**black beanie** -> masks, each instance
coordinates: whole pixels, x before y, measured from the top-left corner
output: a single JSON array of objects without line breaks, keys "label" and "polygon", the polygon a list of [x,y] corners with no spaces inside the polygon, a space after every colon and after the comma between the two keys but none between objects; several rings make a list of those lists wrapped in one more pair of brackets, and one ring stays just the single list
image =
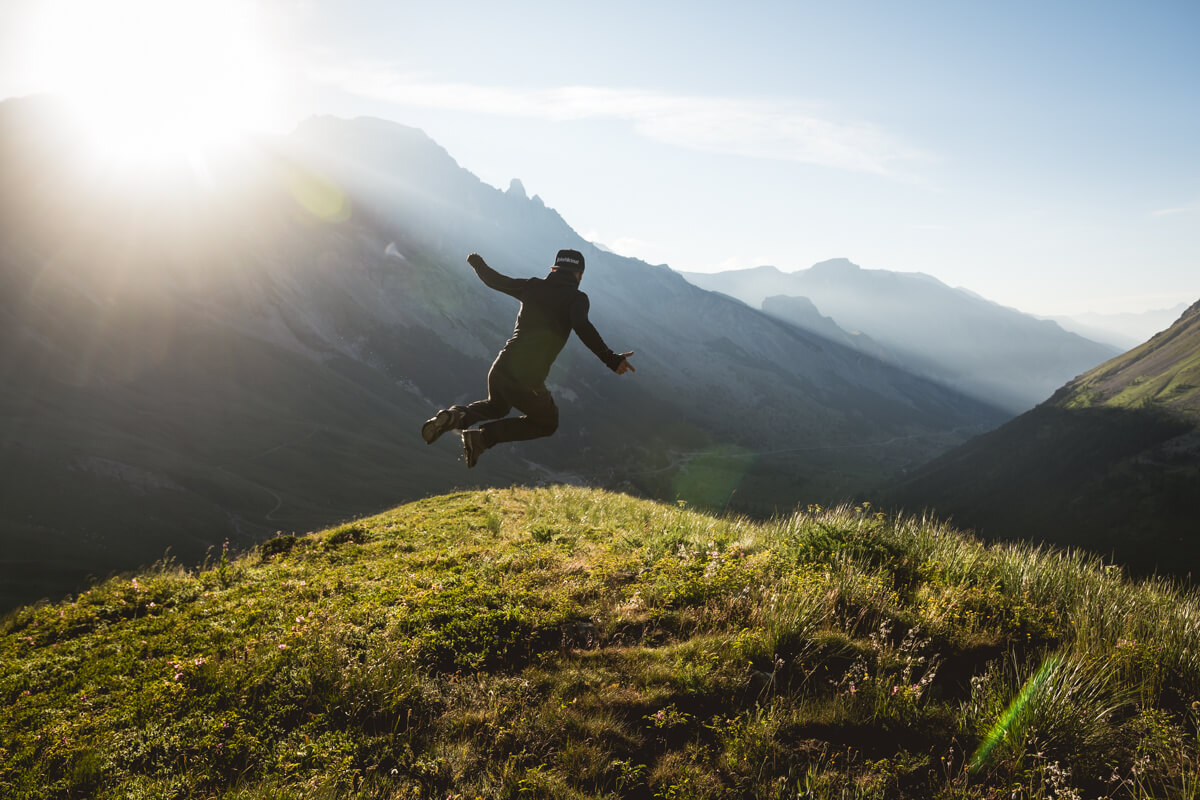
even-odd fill
[{"label": "black beanie", "polygon": [[554,269],[562,269],[583,273],[585,266],[584,258],[581,253],[575,250],[568,249],[558,250],[554,265]]}]

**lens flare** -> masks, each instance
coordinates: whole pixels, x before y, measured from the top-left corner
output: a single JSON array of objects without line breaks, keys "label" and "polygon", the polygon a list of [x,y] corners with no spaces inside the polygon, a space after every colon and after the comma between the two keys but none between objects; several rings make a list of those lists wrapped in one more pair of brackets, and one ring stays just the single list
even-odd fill
[{"label": "lens flare", "polygon": [[321,175],[298,165],[290,165],[287,171],[288,183],[294,198],[299,205],[316,218],[329,223],[344,222],[350,218],[352,209],[349,198],[335,183]]},{"label": "lens flare", "polygon": [[717,445],[691,459],[674,479],[673,488],[676,497],[693,505],[712,508],[722,508],[727,505],[755,460],[755,453],[736,445]]},{"label": "lens flare", "polygon": [[988,733],[972,757],[969,768],[973,772],[977,772],[987,765],[994,750],[998,744],[1007,739],[1011,731],[1015,729],[1025,710],[1040,694],[1049,677],[1057,670],[1062,660],[1061,655],[1055,654],[1047,658],[1039,669],[1025,682],[1020,691]]}]

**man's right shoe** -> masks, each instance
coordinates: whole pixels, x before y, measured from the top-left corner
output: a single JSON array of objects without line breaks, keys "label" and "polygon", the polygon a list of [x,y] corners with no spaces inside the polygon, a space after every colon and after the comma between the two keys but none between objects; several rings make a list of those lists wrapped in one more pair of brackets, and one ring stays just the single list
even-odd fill
[{"label": "man's right shoe", "polygon": [[427,444],[431,444],[444,433],[460,427],[464,414],[461,410],[451,409],[445,409],[439,411],[435,416],[424,423],[421,430],[422,437]]},{"label": "man's right shoe", "polygon": [[483,430],[475,429],[462,430],[463,452],[468,468],[473,468],[476,464],[479,457],[486,448],[483,439]]}]

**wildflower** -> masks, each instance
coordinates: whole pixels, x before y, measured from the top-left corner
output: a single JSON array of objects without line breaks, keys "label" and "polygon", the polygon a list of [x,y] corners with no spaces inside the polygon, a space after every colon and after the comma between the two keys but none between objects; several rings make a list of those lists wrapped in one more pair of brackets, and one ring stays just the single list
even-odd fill
[{"label": "wildflower", "polygon": [[278,645],[278,649],[280,650],[284,650],[288,648],[287,644],[282,643]]}]

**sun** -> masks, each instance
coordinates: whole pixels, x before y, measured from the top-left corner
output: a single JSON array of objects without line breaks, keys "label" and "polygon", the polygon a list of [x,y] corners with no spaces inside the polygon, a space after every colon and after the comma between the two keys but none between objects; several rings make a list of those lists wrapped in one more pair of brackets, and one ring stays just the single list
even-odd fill
[{"label": "sun", "polygon": [[180,154],[196,154],[223,144],[245,131],[263,128],[271,112],[271,59],[266,38],[262,36],[253,3],[233,0],[48,0],[39,7],[31,32],[29,69],[44,87],[65,98],[78,115],[81,128],[98,154],[116,163],[142,163]]}]

